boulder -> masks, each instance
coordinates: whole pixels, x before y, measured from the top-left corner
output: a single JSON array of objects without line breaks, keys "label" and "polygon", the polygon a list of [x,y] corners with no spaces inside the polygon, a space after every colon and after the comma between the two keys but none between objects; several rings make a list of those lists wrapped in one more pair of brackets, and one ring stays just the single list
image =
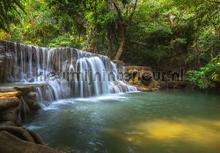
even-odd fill
[{"label": "boulder", "polygon": [[31,142],[25,141],[21,139],[6,131],[1,131],[0,134],[0,152],[5,153],[58,153],[57,151],[44,145],[38,144]]},{"label": "boulder", "polygon": [[9,98],[7,99],[0,99],[0,111],[7,110],[5,109],[15,108],[19,106],[19,99],[17,98]]},{"label": "boulder", "polygon": [[1,121],[0,124],[0,126],[16,126],[16,124],[10,121]]},{"label": "boulder", "polygon": [[6,131],[11,134],[12,134],[18,138],[23,140],[26,141],[35,143],[35,140],[34,139],[28,131],[23,128],[14,126],[1,126],[0,128],[0,132],[2,131]]},{"label": "boulder", "polygon": [[12,134],[17,137],[25,141],[32,142],[38,144],[43,144],[43,142],[40,136],[34,132],[27,129],[21,127],[11,126],[0,126],[0,132],[2,131],[6,131],[11,134]]},{"label": "boulder", "polygon": [[22,123],[22,121],[20,117],[19,108],[10,108],[12,109],[3,110],[5,111],[0,111],[0,122],[10,122],[16,125],[21,125]]},{"label": "boulder", "polygon": [[27,105],[29,110],[32,111],[36,111],[40,109],[41,108],[38,102],[37,97],[37,93],[35,91],[35,87],[34,85],[32,86],[25,86],[15,87],[16,90],[21,92],[22,97],[24,101]]},{"label": "boulder", "polygon": [[154,80],[152,69],[150,67],[138,66],[127,66],[126,69],[126,75],[128,76],[126,80],[131,84],[137,87],[138,90],[143,91],[154,91],[159,90],[160,87],[158,82]]},{"label": "boulder", "polygon": [[21,118],[19,117],[20,105],[20,99],[19,99],[16,97],[9,96],[10,94],[5,93],[4,92],[5,98],[1,92],[0,96],[1,94],[0,101],[0,122],[3,122],[3,126],[5,123],[6,125],[10,122],[9,126],[10,125],[20,125],[21,123]]},{"label": "boulder", "polygon": [[44,143],[41,137],[39,137],[41,136],[36,133],[30,130],[26,129],[32,137],[34,140],[36,144],[44,144]]},{"label": "boulder", "polygon": [[30,92],[26,95],[23,97],[25,102],[26,102],[28,106],[31,111],[36,111],[40,109],[40,105],[39,105],[37,97],[37,93],[32,91]]}]

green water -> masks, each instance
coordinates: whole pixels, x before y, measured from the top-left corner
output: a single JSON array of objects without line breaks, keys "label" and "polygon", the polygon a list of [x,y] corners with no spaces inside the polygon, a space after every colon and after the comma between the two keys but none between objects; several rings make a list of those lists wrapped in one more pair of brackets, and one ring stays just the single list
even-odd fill
[{"label": "green water", "polygon": [[72,149],[79,153],[220,153],[220,96],[217,94],[204,93],[192,91],[173,91],[162,91],[150,93],[135,93],[107,96],[97,98],[79,99],[69,99],[56,102],[47,108],[32,116],[27,126],[40,134],[48,145],[54,147],[63,149],[66,148]]}]

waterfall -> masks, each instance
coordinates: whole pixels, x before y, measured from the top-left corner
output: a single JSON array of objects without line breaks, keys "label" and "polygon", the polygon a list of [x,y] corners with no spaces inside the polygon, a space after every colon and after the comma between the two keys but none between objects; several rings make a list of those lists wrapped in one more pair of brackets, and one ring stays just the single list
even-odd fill
[{"label": "waterfall", "polygon": [[38,87],[36,90],[40,101],[51,101],[60,99],[64,98],[79,97],[86,97],[102,95],[106,94],[123,92],[136,91],[136,88],[126,83],[119,75],[117,65],[112,62],[108,57],[79,50],[72,48],[47,48],[39,47],[35,46],[25,45],[14,43],[14,63],[13,68],[10,68],[13,76],[9,76],[11,82],[42,84],[40,83],[46,84],[46,86]]}]

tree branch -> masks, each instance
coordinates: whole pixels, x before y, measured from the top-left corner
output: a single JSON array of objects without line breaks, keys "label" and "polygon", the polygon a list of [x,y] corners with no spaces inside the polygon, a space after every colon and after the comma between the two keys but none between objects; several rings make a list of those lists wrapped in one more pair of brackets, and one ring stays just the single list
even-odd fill
[{"label": "tree branch", "polygon": [[132,11],[128,19],[129,19],[128,22],[130,23],[135,12],[137,6],[138,0],[135,0],[134,6]]},{"label": "tree branch", "polygon": [[123,19],[122,14],[120,9],[116,3],[117,2],[113,1],[112,2],[118,14],[119,19],[122,21],[123,21]]},{"label": "tree branch", "polygon": [[207,1],[210,2],[220,4],[220,1],[210,0]]}]

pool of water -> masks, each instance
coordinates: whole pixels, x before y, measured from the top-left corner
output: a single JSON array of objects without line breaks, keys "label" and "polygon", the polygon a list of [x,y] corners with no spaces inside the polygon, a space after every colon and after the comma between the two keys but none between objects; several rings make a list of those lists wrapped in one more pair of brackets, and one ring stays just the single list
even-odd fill
[{"label": "pool of water", "polygon": [[81,99],[69,99],[57,101],[52,104],[43,110],[31,116],[26,126],[40,134],[48,145],[57,148],[68,148],[78,153],[216,153],[220,152],[220,95],[201,92],[170,90],[168,91],[161,91],[149,93],[134,93],[111,95],[93,98]]}]

